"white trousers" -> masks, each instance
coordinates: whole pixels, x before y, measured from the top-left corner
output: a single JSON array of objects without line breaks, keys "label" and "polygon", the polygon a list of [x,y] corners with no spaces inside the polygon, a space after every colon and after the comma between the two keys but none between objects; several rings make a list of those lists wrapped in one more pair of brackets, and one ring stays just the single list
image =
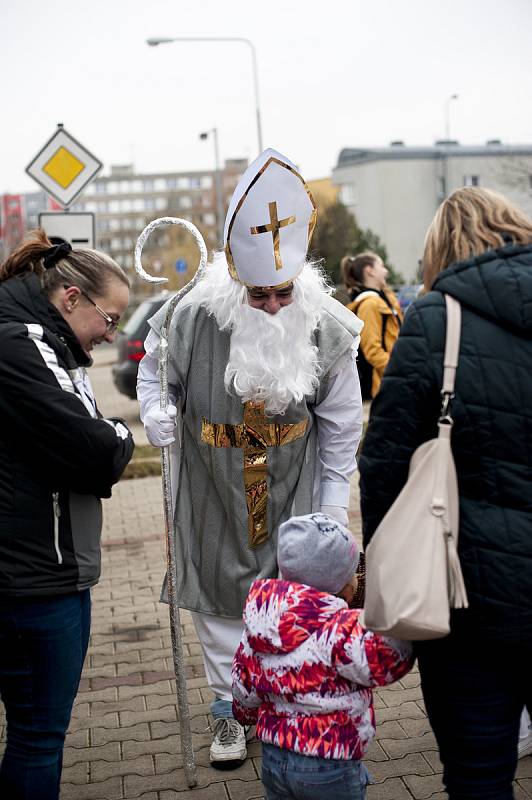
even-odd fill
[{"label": "white trousers", "polygon": [[216,698],[225,700],[232,701],[231,685],[232,687],[231,670],[234,655],[239,645],[243,630],[243,622],[239,619],[229,619],[198,612],[191,612],[192,619],[202,648],[206,675],[208,683]]}]

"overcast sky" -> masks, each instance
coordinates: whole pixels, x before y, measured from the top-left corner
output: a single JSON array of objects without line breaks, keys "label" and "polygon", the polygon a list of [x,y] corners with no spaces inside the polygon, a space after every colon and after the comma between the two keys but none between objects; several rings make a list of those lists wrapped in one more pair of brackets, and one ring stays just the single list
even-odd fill
[{"label": "overcast sky", "polygon": [[250,49],[239,43],[175,43],[149,48],[144,39],[159,36],[217,36],[250,38],[256,47],[264,145],[275,147],[297,163],[306,179],[329,175],[343,147],[384,145],[399,138],[407,144],[431,144],[445,134],[445,106],[450,94],[460,95],[450,106],[451,136],[472,145],[497,137],[508,143],[532,143],[532,0],[275,0],[263,3],[247,0],[0,0],[0,90],[1,104],[0,193],[36,190],[37,186],[23,171],[60,123],[105,164],[102,174],[109,174],[111,164],[134,163],[137,172],[193,170],[214,167],[213,141],[199,141],[199,132],[217,127],[222,158],[256,156],[258,149]]}]

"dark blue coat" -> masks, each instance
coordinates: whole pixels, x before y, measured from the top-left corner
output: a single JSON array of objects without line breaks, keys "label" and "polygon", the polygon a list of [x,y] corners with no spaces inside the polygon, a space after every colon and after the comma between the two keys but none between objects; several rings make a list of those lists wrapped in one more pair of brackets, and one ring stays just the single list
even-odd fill
[{"label": "dark blue coat", "polygon": [[419,444],[436,435],[436,424],[439,413],[445,326],[444,291],[461,302],[462,312],[460,354],[452,412],[455,422],[451,441],[458,475],[460,499],[459,553],[471,608],[453,613],[453,630],[473,630],[509,642],[532,641],[532,246],[507,246],[449,267],[438,276],[432,291],[410,308],[383,380],[381,391],[374,401],[360,461],[362,514],[365,545],[406,481],[410,457]]}]

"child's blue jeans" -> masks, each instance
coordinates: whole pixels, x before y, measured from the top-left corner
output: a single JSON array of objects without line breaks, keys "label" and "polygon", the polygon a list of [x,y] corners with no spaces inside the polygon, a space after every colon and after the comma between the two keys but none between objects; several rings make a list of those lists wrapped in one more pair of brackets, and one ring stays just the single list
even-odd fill
[{"label": "child's blue jeans", "polygon": [[366,787],[369,781],[369,775],[362,762],[355,760],[326,759],[306,756],[263,743],[262,777],[266,800],[366,800]]}]

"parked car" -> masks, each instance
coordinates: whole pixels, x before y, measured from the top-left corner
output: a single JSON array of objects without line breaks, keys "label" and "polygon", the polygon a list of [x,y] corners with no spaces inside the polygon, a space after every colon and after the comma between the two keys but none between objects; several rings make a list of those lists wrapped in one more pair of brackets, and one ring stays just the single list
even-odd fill
[{"label": "parked car", "polygon": [[112,375],[114,383],[119,392],[132,399],[136,399],[136,387],[138,368],[139,363],[145,354],[144,343],[149,331],[148,321],[171,296],[171,292],[166,291],[149,298],[142,302],[135,310],[123,328],[119,333],[117,342],[118,348],[118,361],[112,368]]},{"label": "parked car", "polygon": [[420,282],[415,284],[403,285],[396,290],[396,295],[402,310],[404,312],[412,302],[418,298],[419,293],[423,286]]}]

